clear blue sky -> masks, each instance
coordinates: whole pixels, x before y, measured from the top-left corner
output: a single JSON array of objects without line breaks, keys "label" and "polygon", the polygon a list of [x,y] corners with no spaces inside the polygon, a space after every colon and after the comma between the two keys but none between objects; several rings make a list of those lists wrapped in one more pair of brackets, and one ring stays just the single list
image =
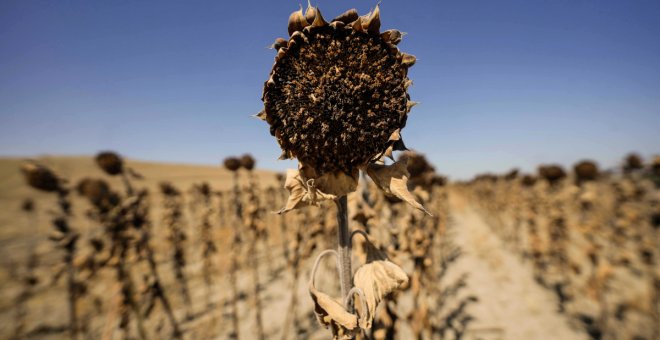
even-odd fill
[{"label": "clear blue sky", "polygon": [[[286,36],[287,17],[301,1],[49,1],[5,0],[0,2],[0,155],[89,154],[110,148],[134,159],[216,164],[225,156],[249,152],[255,155],[263,168],[282,169],[296,163],[277,161],[280,151],[266,124],[249,116],[262,109],[261,92],[274,58],[274,51],[266,48],[277,37]],[[396,28],[408,33],[399,47],[419,58],[409,75],[414,82],[410,96],[421,104],[414,108],[403,134],[408,146],[426,153],[441,172],[463,179],[484,170],[504,171],[515,166],[528,170],[543,162],[571,163],[587,156],[607,167],[616,164],[628,151],[637,151],[647,157],[660,151],[660,1],[577,1],[401,1],[383,0],[381,6],[383,29]],[[365,14],[377,1],[314,1],[328,19],[352,7]]]}]

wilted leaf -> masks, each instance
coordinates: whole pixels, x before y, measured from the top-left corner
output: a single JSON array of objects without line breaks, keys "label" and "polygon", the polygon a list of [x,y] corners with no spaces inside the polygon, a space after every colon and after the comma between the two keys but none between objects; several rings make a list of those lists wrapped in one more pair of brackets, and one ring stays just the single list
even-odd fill
[{"label": "wilted leaf", "polygon": [[289,197],[285,206],[278,213],[280,214],[285,213],[291,210],[310,205],[315,205],[324,200],[330,200],[335,198],[334,196],[325,194],[312,185],[309,185],[314,181],[306,181],[302,178],[299,170],[289,169],[288,168],[285,183],[285,187],[289,192]]},{"label": "wilted leaf", "polygon": [[333,254],[338,257],[336,250],[327,250],[319,254],[312,269],[309,285],[309,291],[314,303],[314,312],[317,319],[325,328],[332,328],[333,339],[353,339],[359,329],[358,324],[357,315],[351,313],[345,309],[341,302],[334,299],[325,293],[318,291],[315,287],[315,276],[321,259],[326,255]]},{"label": "wilted leaf", "polygon": [[410,175],[407,169],[408,155],[404,154],[400,158],[399,160],[391,165],[371,164],[367,165],[367,174],[372,178],[379,188],[387,194],[395,196],[416,208],[425,212],[426,214],[431,215],[421,204],[417,202],[412,194],[408,190],[407,184]]},{"label": "wilted leaf", "polygon": [[404,271],[397,265],[389,261],[383,253],[378,250],[368,241],[364,243],[367,248],[367,263],[358,268],[353,278],[354,286],[363,292],[366,303],[366,311],[361,304],[356,304],[356,308],[359,316],[359,324],[361,328],[366,329],[371,328],[378,304],[390,293],[397,289],[408,282],[408,277]]},{"label": "wilted leaf", "polygon": [[358,329],[358,325],[357,316],[349,312],[343,307],[341,303],[326,294],[316,290],[312,282],[310,282],[309,291],[315,305],[314,310],[317,319],[321,324],[327,328],[331,327],[335,339],[353,339],[354,336]]},{"label": "wilted leaf", "polygon": [[313,180],[312,184],[318,191],[333,197],[332,199],[346,195],[356,190],[358,182],[359,170],[355,169],[351,175],[341,172],[326,173],[320,176],[316,175],[316,170],[309,166],[301,165],[300,168],[300,173],[302,178],[307,181]]}]

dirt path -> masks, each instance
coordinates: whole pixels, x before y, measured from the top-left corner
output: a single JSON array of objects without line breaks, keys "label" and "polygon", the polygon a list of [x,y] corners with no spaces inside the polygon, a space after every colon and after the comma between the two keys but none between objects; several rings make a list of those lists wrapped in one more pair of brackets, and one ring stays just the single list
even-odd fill
[{"label": "dirt path", "polygon": [[468,289],[480,300],[471,306],[470,313],[476,319],[469,328],[465,338],[473,339],[587,339],[586,333],[570,328],[565,316],[556,311],[557,301],[554,295],[540,286],[534,281],[531,269],[512,253],[508,252],[496,235],[492,233],[486,223],[458,193],[450,195],[451,216],[455,224],[455,243],[462,248],[463,254],[456,266],[466,269],[470,274],[468,281]]}]

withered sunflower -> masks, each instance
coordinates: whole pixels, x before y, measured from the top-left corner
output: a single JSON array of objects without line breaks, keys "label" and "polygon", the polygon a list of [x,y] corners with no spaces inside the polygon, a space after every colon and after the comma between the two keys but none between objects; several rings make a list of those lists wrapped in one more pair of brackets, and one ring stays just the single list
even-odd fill
[{"label": "withered sunflower", "polygon": [[380,31],[380,11],[378,7],[368,14],[360,17],[354,8],[327,22],[318,8],[309,6],[305,12],[301,9],[291,14],[288,24],[289,39],[278,38],[272,46],[278,51],[269,78],[265,83],[262,98],[265,107],[257,116],[268,123],[282,150],[281,159],[299,159],[299,170],[288,172],[287,187],[293,194],[283,212],[324,199],[335,199],[356,190],[359,170],[365,170],[385,192],[397,196],[422,209],[405,189],[408,175],[405,164],[388,166],[376,164],[383,156],[392,157],[392,152],[406,149],[401,137],[401,130],[405,125],[408,114],[415,103],[411,101],[407,90],[411,83],[407,76],[408,70],[416,61],[414,56],[400,52],[397,46],[403,35],[397,30]]},{"label": "withered sunflower", "polygon": [[64,189],[62,179],[57,176],[51,169],[35,161],[28,160],[21,164],[20,169],[28,185],[36,189],[46,192],[62,192]]},{"label": "withered sunflower", "polygon": [[124,171],[123,158],[116,153],[111,151],[104,151],[97,154],[95,160],[97,164],[103,171],[112,176],[122,174]]}]

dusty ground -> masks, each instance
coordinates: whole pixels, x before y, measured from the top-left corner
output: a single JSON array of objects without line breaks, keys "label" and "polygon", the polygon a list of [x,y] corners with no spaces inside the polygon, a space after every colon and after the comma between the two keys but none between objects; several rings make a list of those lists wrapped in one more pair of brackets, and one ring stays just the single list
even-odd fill
[{"label": "dusty ground", "polygon": [[470,312],[476,319],[467,333],[469,339],[587,339],[586,333],[570,328],[567,318],[557,311],[558,302],[554,294],[538,285],[533,277],[531,268],[506,249],[492,232],[484,220],[478,215],[464,198],[455,193],[450,196],[451,215],[455,225],[456,236],[454,241],[463,249],[464,254],[455,265],[466,269],[471,273],[468,282],[469,290],[479,298],[479,302],[471,306]]},{"label": "dusty ground", "polygon": [[[557,312],[557,302],[554,296],[534,281],[531,269],[503,247],[498,239],[464,198],[454,193],[450,195],[451,217],[455,232],[455,243],[462,248],[464,255],[460,258],[452,275],[469,274],[467,291],[480,300],[470,306],[469,313],[476,318],[466,333],[466,339],[582,339],[587,337],[581,330],[572,329],[563,315]],[[33,249],[42,257],[40,275],[48,277],[48,265],[57,262],[58,256],[46,240],[50,226],[45,211],[54,205],[53,198],[36,192],[25,185],[18,171],[19,159],[5,159],[0,161],[0,260],[0,338],[8,338],[12,333],[14,316],[13,301],[20,288],[8,266],[24,264],[29,253]],[[201,260],[195,249],[190,249],[188,272],[193,297],[192,318],[186,321],[184,308],[179,307],[176,312],[188,339],[226,338],[230,328],[227,317],[229,289],[225,274],[220,272],[212,289],[211,305],[206,304],[205,289],[200,276]],[[265,331],[268,338],[281,339],[287,309],[291,298],[291,273],[285,264],[278,235],[274,233],[269,246],[272,250],[267,256],[261,244],[259,273],[262,281]],[[156,191],[158,182],[166,180],[186,191],[193,183],[208,181],[214,189],[228,189],[231,182],[231,174],[217,167],[211,167],[135,162],[128,163],[146,178],[139,185]],[[54,287],[42,287],[29,304],[28,311],[32,317],[28,329],[34,332],[40,327],[50,327],[47,332],[33,333],[35,338],[66,338],[67,334],[62,331],[66,321],[64,290],[61,284]],[[297,290],[297,323],[302,331],[298,335],[290,333],[290,338],[313,339],[326,339],[329,333],[318,328],[311,312],[311,301],[306,289],[311,261],[307,260]],[[48,158],[41,159],[74,183],[84,176],[108,178],[97,169],[90,157]],[[254,338],[254,314],[248,297],[251,291],[251,272],[246,270],[239,275],[239,287],[244,297],[238,304],[241,317],[240,338]],[[20,211],[21,201],[29,197],[35,199],[39,215],[29,218]],[[74,212],[78,218],[74,224],[83,230],[94,229],[82,217],[85,205],[76,201]],[[257,172],[264,186],[276,183],[272,172]],[[117,296],[117,286],[109,284],[98,289],[97,294]],[[98,317],[94,324],[102,325],[111,315]],[[182,306],[176,294],[172,293],[175,306]],[[172,276],[163,269],[165,281],[172,281]],[[119,338],[119,333],[109,330],[110,338]],[[121,187],[121,183],[115,179],[110,179],[114,187]],[[227,248],[221,248],[220,257],[227,254]],[[163,324],[163,319],[153,320],[156,325]],[[216,237],[221,238],[228,234],[217,233]]]}]

